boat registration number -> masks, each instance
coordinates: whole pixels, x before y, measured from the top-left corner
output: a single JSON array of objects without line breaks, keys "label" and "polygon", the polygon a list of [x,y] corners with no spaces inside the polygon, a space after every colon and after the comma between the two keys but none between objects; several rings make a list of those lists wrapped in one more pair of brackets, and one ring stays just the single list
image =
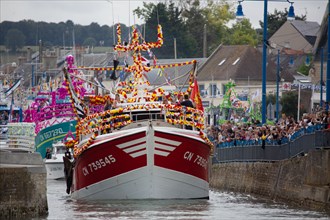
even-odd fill
[{"label": "boat registration number", "polygon": [[90,163],[86,166],[82,168],[83,175],[86,176],[93,172],[103,168],[116,162],[116,158],[112,155],[108,155],[107,157],[101,158]]},{"label": "boat registration number", "polygon": [[204,168],[205,169],[207,169],[207,163],[208,163],[206,159],[201,156],[196,154],[196,155],[193,153],[188,151],[184,153],[184,159],[192,162],[195,164],[196,164]]}]

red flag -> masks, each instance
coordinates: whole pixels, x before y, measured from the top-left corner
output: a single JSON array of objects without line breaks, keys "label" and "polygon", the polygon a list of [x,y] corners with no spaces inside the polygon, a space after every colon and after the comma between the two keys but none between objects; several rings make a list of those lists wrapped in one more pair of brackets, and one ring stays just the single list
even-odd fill
[{"label": "red flag", "polygon": [[204,108],[203,107],[201,98],[198,85],[197,80],[195,77],[194,84],[194,85],[192,89],[190,99],[194,101],[196,108],[197,109],[202,111],[203,112],[204,112]]}]

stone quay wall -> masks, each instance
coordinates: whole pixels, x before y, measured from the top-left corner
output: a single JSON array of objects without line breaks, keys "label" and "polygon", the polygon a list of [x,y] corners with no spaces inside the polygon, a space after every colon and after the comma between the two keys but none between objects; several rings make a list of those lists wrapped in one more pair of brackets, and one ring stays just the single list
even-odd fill
[{"label": "stone quay wall", "polygon": [[47,216],[48,212],[47,193],[47,175],[45,166],[39,153],[23,153],[5,152],[1,151],[0,156],[0,219],[27,219],[37,217]]},{"label": "stone quay wall", "polygon": [[303,156],[276,162],[238,162],[214,164],[212,168],[210,180],[210,187],[221,190],[261,195],[274,200],[284,201],[290,204],[296,205],[314,210],[323,211],[330,213],[330,149],[324,150],[314,150]]}]

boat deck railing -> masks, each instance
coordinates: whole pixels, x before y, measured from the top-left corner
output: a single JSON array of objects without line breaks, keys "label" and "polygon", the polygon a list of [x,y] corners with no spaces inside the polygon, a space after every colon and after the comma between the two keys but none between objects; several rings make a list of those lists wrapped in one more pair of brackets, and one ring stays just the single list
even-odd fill
[{"label": "boat deck railing", "polygon": [[75,119],[76,115],[72,107],[72,104],[65,103],[65,104],[47,106],[34,113],[34,121],[36,125],[35,128],[35,133],[38,133],[40,130],[53,124],[61,123],[70,121]]},{"label": "boat deck railing", "polygon": [[2,150],[23,151],[33,152],[35,149],[35,135],[34,131],[35,129],[35,125],[36,124],[32,123],[20,122],[22,123],[9,123],[5,125],[0,125],[0,149]]},{"label": "boat deck railing", "polygon": [[69,104],[63,104],[59,105],[47,106],[43,108],[38,112],[36,113],[37,117],[37,121],[41,121],[48,120],[55,117],[58,118],[65,118],[70,117],[74,118],[76,116],[71,103]]},{"label": "boat deck railing", "polygon": [[129,124],[144,121],[148,121],[161,120],[170,124],[175,125],[182,128],[186,128],[192,130],[200,130],[203,128],[204,124],[203,114],[199,111],[193,108],[185,107],[174,105],[168,105],[156,104],[152,103],[151,105],[140,105],[130,106],[125,108],[121,108],[110,110],[90,115],[84,119],[82,119],[78,125],[79,134],[83,135],[84,137],[88,136],[93,133],[97,135],[105,133],[109,133],[109,130],[114,129],[119,129]]}]

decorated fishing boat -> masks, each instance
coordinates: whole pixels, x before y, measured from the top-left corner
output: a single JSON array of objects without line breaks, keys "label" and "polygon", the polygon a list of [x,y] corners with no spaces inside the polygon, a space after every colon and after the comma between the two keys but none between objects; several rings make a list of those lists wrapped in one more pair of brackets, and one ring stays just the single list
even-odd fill
[{"label": "decorated fishing boat", "polygon": [[[41,89],[32,103],[25,112],[25,122],[35,122],[35,132],[36,136],[35,141],[35,145],[36,151],[40,153],[43,159],[46,155],[47,148],[52,149],[52,144],[55,142],[62,141],[70,130],[75,136],[75,128],[77,123],[75,112],[72,107],[71,101],[67,87],[63,85],[64,81],[59,77],[56,81],[54,89],[50,88]],[[72,82],[76,92],[80,98],[88,95],[92,95],[94,92],[92,88],[87,88],[89,84],[79,78],[77,78]],[[66,60],[67,66],[73,69],[74,60],[73,56],[68,56]],[[84,77],[82,73],[78,71],[71,72],[80,77]]]},{"label": "decorated fishing boat", "polygon": [[[71,193],[72,198],[80,200],[135,199],[209,199],[209,178],[210,158],[212,151],[212,144],[203,132],[204,126],[204,119],[201,101],[195,76],[196,70],[196,61],[164,65],[143,65],[141,51],[146,51],[152,48],[159,48],[163,43],[163,37],[160,24],[158,28],[158,38],[156,42],[148,42],[139,43],[139,35],[137,29],[133,28],[132,39],[130,43],[121,44],[120,28],[118,24],[117,31],[118,40],[115,50],[123,53],[127,52],[132,53],[134,63],[130,65],[99,68],[89,67],[80,68],[91,70],[105,70],[110,71],[114,74],[116,69],[121,69],[133,75],[133,79],[124,82],[112,77],[117,83],[114,93],[103,96],[96,96],[90,99],[90,103],[112,103],[112,108],[98,113],[91,114],[83,101],[76,95],[72,82],[73,76],[68,68],[63,69],[68,88],[72,99],[72,103],[79,117],[76,128],[76,139],[66,142],[67,148],[73,148],[74,156],[74,162],[65,161],[65,169],[67,174],[67,193]],[[195,108],[177,104],[176,99],[180,93],[173,88],[169,89],[173,93],[169,93],[161,87],[152,87],[146,77],[149,71],[154,68],[162,68],[171,67],[192,64],[192,71],[188,72],[189,86],[185,95],[190,94],[196,104]],[[80,112],[81,108],[87,111]],[[115,60],[114,64],[119,64]],[[167,99],[172,101],[167,103]]]},{"label": "decorated fishing boat", "polygon": [[47,172],[47,179],[59,180],[65,178],[64,166],[64,162],[63,158],[65,157],[70,161],[72,161],[73,157],[72,152],[65,146],[64,142],[68,141],[73,140],[74,136],[70,130],[62,141],[57,141],[53,143],[52,148],[53,149],[47,148],[46,153],[45,160],[44,158],[45,165]]}]

